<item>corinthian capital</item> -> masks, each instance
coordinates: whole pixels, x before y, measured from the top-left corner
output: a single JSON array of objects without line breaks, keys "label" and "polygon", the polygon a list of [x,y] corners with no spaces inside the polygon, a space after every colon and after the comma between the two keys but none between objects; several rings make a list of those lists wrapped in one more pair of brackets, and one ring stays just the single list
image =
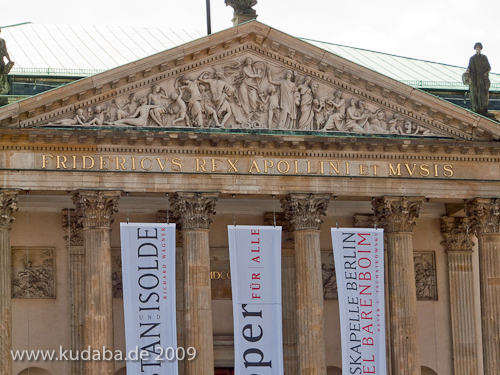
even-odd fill
[{"label": "corinthian capital", "polygon": [[320,217],[326,215],[326,211],[328,207],[330,196],[328,195],[302,194],[290,194],[280,201],[287,219],[293,231],[310,229],[319,230],[322,222],[323,222]]},{"label": "corinthian capital", "polygon": [[118,212],[117,206],[121,191],[100,191],[80,190],[74,194],[73,201],[77,210],[78,222],[81,223],[84,229],[93,228],[109,228],[114,219],[113,218],[114,213]]},{"label": "corinthian capital", "polygon": [[467,207],[468,215],[472,222],[476,232],[478,235],[483,234],[500,233],[500,199],[496,198],[495,199],[475,198],[472,203]]},{"label": "corinthian capital", "polygon": [[215,214],[215,208],[218,198],[218,194],[210,193],[189,193],[183,192],[177,194],[170,199],[174,215],[180,222],[183,230],[196,229],[208,229],[210,224],[213,221],[208,217],[212,214]]},{"label": "corinthian capital", "polygon": [[0,189],[0,227],[5,227],[10,228],[10,223],[14,221],[13,212],[17,211],[18,191],[14,190]]},{"label": "corinthian capital", "polygon": [[441,220],[441,229],[444,239],[444,240],[441,244],[445,246],[447,251],[466,251],[471,252],[474,244],[472,240],[473,231],[471,229],[471,221],[467,218],[459,218],[444,216]]},{"label": "corinthian capital", "polygon": [[412,232],[415,224],[415,219],[417,219],[424,199],[423,197],[412,197],[408,198],[404,197],[380,197],[372,200],[372,207],[376,216],[377,226],[384,228],[388,232]]}]

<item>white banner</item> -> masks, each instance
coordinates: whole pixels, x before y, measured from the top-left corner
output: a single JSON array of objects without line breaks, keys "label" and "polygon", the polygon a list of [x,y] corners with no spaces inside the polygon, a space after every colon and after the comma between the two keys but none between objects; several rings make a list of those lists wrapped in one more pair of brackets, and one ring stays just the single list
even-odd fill
[{"label": "white banner", "polygon": [[228,226],[234,325],[235,375],[283,375],[282,310],[281,285],[281,227],[259,226]]},{"label": "white banner", "polygon": [[384,300],[384,252],[383,229],[346,228],[335,229],[331,228],[340,314],[342,357],[342,375],[364,374],[386,375],[385,309]]},{"label": "white banner", "polygon": [[127,374],[172,375],[178,375],[178,364],[177,360],[182,354],[177,351],[175,276],[175,224],[159,224],[121,223],[120,228],[121,241],[125,328],[127,356]]}]

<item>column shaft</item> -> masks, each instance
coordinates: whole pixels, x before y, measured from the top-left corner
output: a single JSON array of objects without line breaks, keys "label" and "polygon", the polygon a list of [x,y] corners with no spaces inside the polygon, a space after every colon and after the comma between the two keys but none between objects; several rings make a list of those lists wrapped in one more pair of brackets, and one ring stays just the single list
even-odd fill
[{"label": "column shaft", "polygon": [[198,351],[195,359],[184,363],[185,375],[213,374],[214,368],[213,333],[210,269],[209,226],[212,220],[208,217],[214,213],[218,195],[209,193],[179,193],[171,198],[174,214],[179,220],[182,230],[183,237],[184,305],[184,344],[186,348],[193,347]]},{"label": "column shaft", "polygon": [[497,375],[500,367],[500,253],[500,199],[494,199],[476,198],[469,207],[468,213],[473,223],[478,239],[478,252],[479,260],[481,311],[484,375]]},{"label": "column shaft", "polygon": [[[111,267],[111,259],[110,236],[109,229],[84,229],[86,279],[85,286],[86,303],[85,307],[84,332],[84,339],[85,347],[90,346],[90,350],[97,350],[101,351],[104,349],[114,351],[113,328],[112,290],[111,285],[112,276]],[[89,375],[114,374],[114,361],[85,361],[85,374]]]},{"label": "column shaft", "polygon": [[386,237],[388,253],[388,278],[387,282],[388,288],[391,339],[392,367],[394,375],[415,375],[420,374],[420,352],[416,303],[416,294],[412,238],[412,233],[387,233]]},{"label": "column shaft", "polygon": [[448,264],[450,288],[450,296],[451,316],[453,343],[454,375],[474,375],[478,374],[477,344],[475,322],[475,305],[473,287],[472,256],[472,252],[462,252],[454,251],[448,253]]},{"label": "column shaft", "polygon": [[185,332],[185,343],[186,347],[194,347],[197,351],[196,359],[192,361],[186,361],[185,366],[186,375],[206,374],[210,374],[214,372],[212,311],[211,298],[210,262],[209,247],[209,230],[198,229],[196,230],[185,230],[183,234],[184,238],[184,272],[185,282],[184,286]]},{"label": "column shaft", "polygon": [[292,254],[282,256],[282,289],[283,293],[282,297],[283,303],[282,307],[283,311],[283,333],[284,355],[284,372],[288,375],[298,375],[297,333],[296,290],[296,281],[295,258]]},{"label": "column shaft", "polygon": [[[85,303],[84,326],[84,346],[101,352],[105,349],[114,352],[113,315],[112,284],[112,263],[110,239],[110,227],[113,220],[112,216],[116,212],[120,192],[90,191],[79,191],[73,198],[76,205],[79,221],[83,226],[83,232],[85,260]],[[102,360],[100,361],[84,361],[85,375],[107,375],[114,374],[114,360]]]},{"label": "column shaft", "polygon": [[289,194],[281,203],[290,226],[294,232],[295,252],[295,273],[297,332],[298,375],[326,375],[326,368],[323,311],[323,289],[320,244],[320,229],[322,221],[320,217],[325,214],[329,201],[329,195],[299,194]]},{"label": "column shaft", "polygon": [[14,219],[12,216],[13,212],[17,210],[17,199],[18,195],[17,191],[0,190],[0,375],[12,375],[12,357],[11,357],[12,343],[12,258],[10,238],[10,224]]},{"label": "column shaft", "polygon": [[484,374],[489,375],[498,374],[500,367],[500,233],[492,234],[480,234],[478,238],[479,254],[480,284],[481,309],[483,346]]},{"label": "column shaft", "polygon": [[12,358],[10,352],[12,348],[12,305],[11,301],[12,293],[11,251],[10,240],[10,229],[7,227],[0,226],[0,265],[1,269],[0,274],[0,375],[12,375]]},{"label": "column shaft", "polygon": [[326,373],[326,364],[324,344],[323,325],[323,298],[321,264],[319,235],[321,231],[315,230],[301,230],[295,232],[296,286],[297,326],[298,341],[299,373],[302,375],[322,375]]},{"label": "column shaft", "polygon": [[450,287],[450,306],[453,349],[454,375],[478,375],[478,356],[473,278],[472,254],[473,244],[471,238],[473,233],[470,227],[470,220],[466,218],[449,217],[445,216],[442,220],[441,230],[445,239],[442,243],[447,250],[449,283]]},{"label": "column shaft", "polygon": [[372,203],[378,225],[384,228],[386,235],[387,263],[387,282],[389,306],[390,341],[391,362],[390,366],[393,375],[420,375],[421,371],[420,364],[420,345],[418,333],[418,325],[416,301],[416,293],[412,238],[415,219],[418,218],[423,199],[422,197],[382,197],[375,199]]},{"label": "column shaft", "polygon": [[[84,349],[84,321],[85,285],[85,276],[84,251],[83,246],[70,246],[69,251],[70,252],[69,259],[70,271],[69,269],[70,285],[71,315],[71,334],[71,350],[76,351],[80,351]],[[83,362],[80,360],[71,361],[71,370],[72,375],[83,375]]]}]

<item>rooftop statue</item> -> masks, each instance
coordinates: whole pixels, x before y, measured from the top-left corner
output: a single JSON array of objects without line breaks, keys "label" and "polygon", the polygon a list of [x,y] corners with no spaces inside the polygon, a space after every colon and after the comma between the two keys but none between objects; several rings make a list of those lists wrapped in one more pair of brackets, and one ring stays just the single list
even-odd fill
[{"label": "rooftop statue", "polygon": [[[4,39],[0,38],[0,94],[7,93],[10,88],[7,76],[14,64],[10,58],[7,49]],[[8,61],[7,65],[5,62],[5,57]],[[0,31],[1,34],[1,28]]]},{"label": "rooftop statue", "polygon": [[481,51],[483,47],[481,43],[476,43],[474,47],[476,54],[471,57],[469,63],[468,67],[464,75],[464,83],[469,85],[470,89],[471,107],[472,111],[481,115],[486,116],[488,112],[489,90],[490,86],[489,73],[491,69],[490,65],[486,56],[481,54]]},{"label": "rooftop statue", "polygon": [[230,6],[234,8],[234,14],[233,23],[235,26],[244,22],[246,22],[257,18],[256,11],[251,8],[257,4],[257,0],[225,0],[226,6]]}]

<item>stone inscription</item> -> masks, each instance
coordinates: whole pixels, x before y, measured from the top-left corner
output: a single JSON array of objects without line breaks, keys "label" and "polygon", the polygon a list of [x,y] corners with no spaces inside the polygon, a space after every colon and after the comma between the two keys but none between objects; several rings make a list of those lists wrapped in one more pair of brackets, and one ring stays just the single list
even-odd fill
[{"label": "stone inscription", "polygon": [[176,157],[172,158],[154,155],[141,157],[133,156],[98,156],[42,154],[36,166],[43,170],[105,171],[116,172],[134,171],[134,172],[224,174],[302,175],[394,177],[433,178],[452,178],[455,173],[453,164],[444,163],[404,162],[365,162],[341,160],[296,159],[256,158],[216,158]]},{"label": "stone inscription", "polygon": [[12,297],[23,299],[46,299],[55,298],[55,275],[54,248],[12,247]]}]

